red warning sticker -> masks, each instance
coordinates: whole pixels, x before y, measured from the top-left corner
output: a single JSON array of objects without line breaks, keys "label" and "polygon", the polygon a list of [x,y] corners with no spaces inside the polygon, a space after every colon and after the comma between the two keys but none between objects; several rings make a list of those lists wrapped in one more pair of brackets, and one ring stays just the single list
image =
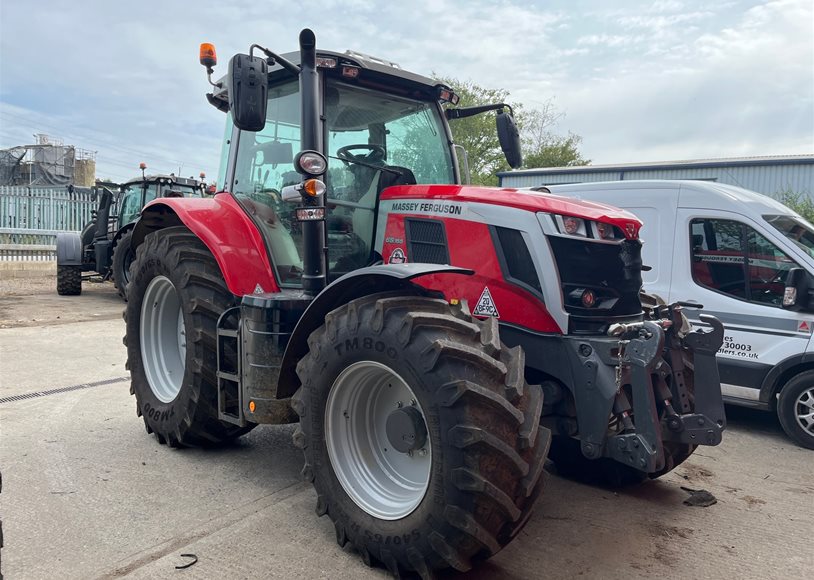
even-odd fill
[{"label": "red warning sticker", "polygon": [[800,332],[811,333],[812,326],[812,322],[810,321],[803,320],[798,323],[798,327],[797,331]]}]

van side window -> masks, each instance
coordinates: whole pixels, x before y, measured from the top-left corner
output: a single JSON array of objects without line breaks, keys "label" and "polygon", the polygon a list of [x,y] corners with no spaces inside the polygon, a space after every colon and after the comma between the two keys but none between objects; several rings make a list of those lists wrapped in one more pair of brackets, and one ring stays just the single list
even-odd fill
[{"label": "van side window", "polygon": [[781,306],[787,271],[798,265],[775,245],[748,225],[732,220],[710,219],[694,219],[690,225],[692,264],[692,275],[695,282],[711,289],[743,300],[768,305]]}]

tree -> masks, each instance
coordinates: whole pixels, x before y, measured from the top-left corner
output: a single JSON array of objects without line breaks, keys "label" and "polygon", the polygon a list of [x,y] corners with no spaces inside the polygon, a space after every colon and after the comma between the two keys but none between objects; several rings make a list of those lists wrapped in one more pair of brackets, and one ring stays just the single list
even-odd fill
[{"label": "tree", "polygon": [[553,127],[565,115],[555,110],[553,103],[549,100],[541,109],[532,109],[524,112],[520,118],[521,130],[521,139],[524,151],[524,167],[529,168],[573,166],[590,164],[590,160],[584,159],[577,148],[583,139],[570,131],[567,136],[562,136],[553,132]]},{"label": "tree", "polygon": [[[471,81],[460,81],[454,78],[436,78],[439,82],[451,87],[460,98],[459,107],[499,103],[506,103],[512,108],[520,132],[524,158],[523,166],[529,168],[590,164],[590,161],[583,158],[578,149],[582,137],[569,132],[567,136],[558,135],[552,130],[556,123],[564,115],[556,110],[552,102],[548,101],[542,108],[526,109],[522,104],[510,101],[509,91],[501,89],[491,89],[480,86]],[[496,173],[509,169],[497,137],[494,114],[488,113],[462,119],[451,120],[450,125],[455,143],[464,147],[467,153],[472,183],[478,185],[498,185]]]},{"label": "tree", "polygon": [[[472,184],[479,185],[497,185],[496,172],[509,169],[498,140],[494,114],[487,113],[461,119],[455,119],[450,121],[454,142],[464,148],[467,154]],[[438,82],[451,87],[460,98],[457,107],[463,107],[497,103],[508,103],[516,114],[522,105],[507,102],[509,95],[505,90],[484,88],[471,81],[462,81],[452,78],[437,78]],[[459,163],[463,161],[459,155]]]},{"label": "tree", "polygon": [[795,191],[788,187],[787,189],[779,191],[772,196],[773,197],[800,215],[810,223],[814,223],[814,202],[810,196],[803,193]]}]

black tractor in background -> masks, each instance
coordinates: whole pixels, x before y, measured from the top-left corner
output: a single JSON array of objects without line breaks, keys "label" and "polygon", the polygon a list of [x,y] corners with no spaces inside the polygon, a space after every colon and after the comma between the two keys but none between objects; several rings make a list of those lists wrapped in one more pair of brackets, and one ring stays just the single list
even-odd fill
[{"label": "black tractor in background", "polygon": [[112,280],[120,296],[127,300],[128,270],[134,256],[131,250],[131,235],[136,221],[147,203],[159,197],[203,197],[206,193],[205,173],[200,173],[200,179],[178,177],[173,174],[145,175],[146,165],[141,163],[142,176],[120,184],[98,181],[93,188],[93,199],[98,201],[98,208],[93,211],[91,220],[80,233],[70,232],[57,234],[57,291],[59,295],[80,295],[82,280],[94,278],[100,281]]}]

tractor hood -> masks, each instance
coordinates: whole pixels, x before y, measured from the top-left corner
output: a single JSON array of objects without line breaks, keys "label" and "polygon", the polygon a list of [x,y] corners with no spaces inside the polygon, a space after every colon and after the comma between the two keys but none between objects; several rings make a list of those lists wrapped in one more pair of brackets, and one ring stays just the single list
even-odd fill
[{"label": "tractor hood", "polygon": [[[393,201],[403,200],[407,203],[421,204],[420,200],[435,200],[448,202],[442,210],[454,214],[455,208],[454,203],[478,203],[511,207],[537,213],[540,212],[577,217],[611,224],[617,226],[630,238],[637,238],[642,222],[630,212],[608,205],[558,196],[548,193],[508,188],[496,188],[459,185],[409,185],[389,187],[382,192],[381,199]],[[398,209],[409,210],[407,207]],[[425,210],[429,208],[415,208]]]}]

